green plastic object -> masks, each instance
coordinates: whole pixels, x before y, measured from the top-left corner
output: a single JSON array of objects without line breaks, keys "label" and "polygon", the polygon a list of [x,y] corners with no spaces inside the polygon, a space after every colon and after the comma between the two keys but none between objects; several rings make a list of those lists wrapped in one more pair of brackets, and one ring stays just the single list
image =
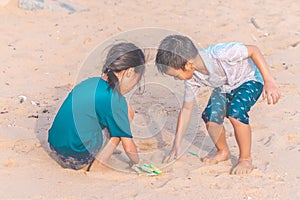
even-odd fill
[{"label": "green plastic object", "polygon": [[188,153],[194,156],[198,157],[200,156],[196,153],[191,151],[189,152]]},{"label": "green plastic object", "polygon": [[151,164],[146,164],[146,163],[144,164],[136,164],[132,166],[132,169],[136,171],[138,174],[143,175],[153,176],[162,174],[163,172],[159,169]]}]

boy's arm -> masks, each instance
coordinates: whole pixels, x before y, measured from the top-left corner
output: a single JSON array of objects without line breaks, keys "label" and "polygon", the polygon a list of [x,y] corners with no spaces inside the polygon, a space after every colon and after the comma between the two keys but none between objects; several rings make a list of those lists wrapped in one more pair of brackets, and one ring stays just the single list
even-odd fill
[{"label": "boy's arm", "polygon": [[182,108],[179,114],[178,119],[176,133],[172,149],[168,155],[164,158],[163,162],[168,162],[171,160],[176,159],[180,152],[180,147],[182,140],[183,137],[185,133],[191,117],[194,101],[188,102],[184,101]]},{"label": "boy's arm", "polygon": [[251,45],[246,45],[246,47],[248,51],[248,56],[253,60],[260,72],[264,80],[263,99],[267,98],[267,103],[270,104],[273,102],[273,104],[276,104],[278,101],[281,95],[279,90],[271,74],[268,66],[262,54],[259,49],[255,46]]}]

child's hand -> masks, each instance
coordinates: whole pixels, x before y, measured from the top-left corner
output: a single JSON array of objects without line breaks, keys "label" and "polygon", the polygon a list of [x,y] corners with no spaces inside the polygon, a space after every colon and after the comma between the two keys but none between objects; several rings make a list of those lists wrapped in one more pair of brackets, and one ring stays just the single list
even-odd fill
[{"label": "child's hand", "polygon": [[264,83],[263,94],[262,92],[263,99],[266,99],[267,97],[267,103],[269,104],[273,104],[271,103],[275,104],[277,103],[281,95],[279,90],[277,86],[274,81],[269,81]]},{"label": "child's hand", "polygon": [[133,167],[133,165],[138,164],[132,161],[131,159],[128,163],[130,167]]},{"label": "child's hand", "polygon": [[138,163],[134,162],[135,161],[130,160],[128,163],[131,168],[135,165],[141,165],[145,164],[145,161],[139,158],[139,159]]},{"label": "child's hand", "polygon": [[164,160],[163,158],[163,163],[173,161],[171,160],[176,160],[178,155],[179,155],[180,151],[180,149],[178,146],[177,148],[175,144],[172,149],[167,156],[165,156]]},{"label": "child's hand", "polygon": [[128,118],[130,122],[133,120],[135,111],[134,110],[129,103],[127,103],[128,107]]}]

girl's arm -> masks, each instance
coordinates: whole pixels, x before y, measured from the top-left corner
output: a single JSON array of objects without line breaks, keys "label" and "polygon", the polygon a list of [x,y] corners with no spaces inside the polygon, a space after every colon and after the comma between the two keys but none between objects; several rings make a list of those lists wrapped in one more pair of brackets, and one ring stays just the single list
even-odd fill
[{"label": "girl's arm", "polygon": [[132,138],[130,138],[122,137],[121,139],[123,147],[127,155],[130,159],[132,164],[138,164],[139,162],[139,157],[136,146]]},{"label": "girl's arm", "polygon": [[[127,155],[130,159],[131,160],[130,165],[139,163],[139,158],[136,146],[132,138],[130,138],[122,137],[121,139],[123,147]],[[134,117],[134,110],[128,102],[127,101],[128,111],[128,116],[129,122],[133,122],[132,121]]]},{"label": "girl's arm", "polygon": [[[131,161],[131,163],[138,163],[139,161],[139,157],[137,151],[136,146],[132,138],[120,137],[111,137],[108,142],[105,146],[96,157],[96,161],[101,163],[104,164],[105,164],[114,152],[116,148],[122,140],[122,142],[123,148],[130,159]],[[133,119],[134,115],[134,111],[132,107],[131,107],[129,103],[127,103],[128,109],[128,119],[130,123]],[[112,124],[112,126],[115,126],[115,124]]]},{"label": "girl's arm", "polygon": [[276,104],[278,101],[281,95],[279,90],[271,74],[268,66],[262,54],[259,49],[255,46],[251,45],[246,45],[246,47],[248,51],[248,55],[254,62],[258,68],[264,80],[263,99],[267,98],[268,105],[269,103],[270,105],[273,101],[273,104]]},{"label": "girl's arm", "polygon": [[139,163],[139,158],[136,147],[135,143],[134,143],[132,138],[120,137],[122,138],[116,137],[112,137],[109,141],[97,156],[96,159],[99,162],[103,164],[105,164],[107,161],[111,156],[116,148],[120,142],[121,140],[124,149],[129,158],[130,158],[132,164],[133,163],[135,164]]},{"label": "girl's arm", "polygon": [[133,120],[135,111],[134,110],[128,102],[127,101],[128,111],[128,117],[130,123],[132,120]]},{"label": "girl's arm", "polygon": [[107,161],[111,156],[118,145],[120,143],[121,139],[118,137],[111,137],[109,141],[96,157],[96,160],[103,164],[105,164]]}]

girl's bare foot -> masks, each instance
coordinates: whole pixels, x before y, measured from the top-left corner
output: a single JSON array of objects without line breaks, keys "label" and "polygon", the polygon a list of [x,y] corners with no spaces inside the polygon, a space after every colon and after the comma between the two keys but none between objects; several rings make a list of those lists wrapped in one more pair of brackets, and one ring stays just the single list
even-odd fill
[{"label": "girl's bare foot", "polygon": [[114,154],[121,154],[123,152],[121,150],[117,149],[115,149],[113,153]]},{"label": "girl's bare foot", "polygon": [[234,175],[243,174],[249,174],[254,168],[254,166],[252,164],[252,159],[250,158],[246,159],[242,159],[240,158],[237,165],[232,169],[231,174],[236,174]]},{"label": "girl's bare foot", "polygon": [[210,157],[206,157],[202,158],[202,162],[204,162],[206,164],[218,164],[220,162],[225,161],[229,159],[229,151],[218,151],[214,156]]},{"label": "girl's bare foot", "polygon": [[103,171],[101,172],[107,171],[109,170],[109,166],[108,168],[107,166],[96,159],[91,164],[86,166],[83,168],[82,169],[82,170],[87,171]]}]

